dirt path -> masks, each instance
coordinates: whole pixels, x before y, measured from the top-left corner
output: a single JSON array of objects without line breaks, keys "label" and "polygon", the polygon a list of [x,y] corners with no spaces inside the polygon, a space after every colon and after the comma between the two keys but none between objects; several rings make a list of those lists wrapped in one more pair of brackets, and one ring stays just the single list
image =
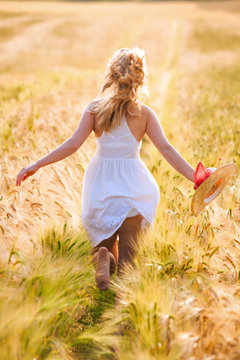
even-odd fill
[{"label": "dirt path", "polygon": [[1,19],[0,17],[0,31],[1,29],[2,28],[9,28],[15,26],[16,26],[25,22],[33,18],[32,17],[31,15],[21,15],[19,16]]},{"label": "dirt path", "polygon": [[47,38],[49,33],[55,26],[59,25],[65,21],[65,18],[57,18],[53,19],[43,20],[41,23],[30,25],[16,36],[14,36],[9,40],[1,44],[0,45],[0,51],[1,55],[0,58],[0,62],[9,62],[14,59],[15,59],[23,53],[30,53],[36,48],[42,45],[42,44]]},{"label": "dirt path", "polygon": [[174,60],[178,46],[177,43],[177,32],[180,31],[180,24],[178,20],[172,20],[169,24],[169,28],[168,26],[169,32],[168,43],[167,48],[165,54],[165,59],[163,68],[160,74],[159,83],[159,90],[160,108],[164,108],[164,102],[165,102],[168,90],[169,84],[173,75],[173,70],[175,70],[174,65]]}]

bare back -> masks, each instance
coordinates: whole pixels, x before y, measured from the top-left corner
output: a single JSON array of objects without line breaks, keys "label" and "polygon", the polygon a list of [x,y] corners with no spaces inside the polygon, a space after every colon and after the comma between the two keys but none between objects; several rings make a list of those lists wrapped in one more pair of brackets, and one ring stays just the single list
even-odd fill
[{"label": "bare back", "polygon": [[[129,113],[125,114],[128,126],[132,134],[139,143],[142,139],[146,131],[147,119],[147,107],[144,105],[142,103],[140,108],[135,104],[133,103],[130,109],[131,113],[132,114]],[[94,130],[93,128],[96,137],[100,137],[102,135],[103,131],[99,126],[97,117],[95,117],[94,122]]]}]

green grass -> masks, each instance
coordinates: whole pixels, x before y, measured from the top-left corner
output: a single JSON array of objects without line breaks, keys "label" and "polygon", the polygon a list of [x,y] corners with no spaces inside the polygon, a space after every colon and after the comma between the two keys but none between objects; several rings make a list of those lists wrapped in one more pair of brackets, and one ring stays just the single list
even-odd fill
[{"label": "green grass", "polygon": [[197,77],[194,78],[194,82],[190,87],[189,93],[192,91],[196,99],[195,103],[189,106],[185,114],[186,119],[190,117],[196,132],[195,138],[193,142],[193,149],[194,157],[204,159],[207,166],[213,166],[220,161],[222,163],[232,160],[236,162],[240,167],[240,140],[239,117],[240,108],[239,97],[240,85],[238,79],[238,75],[240,70],[240,66],[237,64],[234,66],[217,69],[212,67],[206,71],[199,72]]},{"label": "green grass", "polygon": [[57,26],[52,30],[52,34],[60,37],[69,39],[76,36],[80,38],[85,29],[87,23],[86,19],[85,21],[82,19],[77,21],[73,19],[70,23],[70,21],[66,21]]},{"label": "green grass", "polygon": [[215,29],[203,23],[203,24],[197,24],[190,40],[190,46],[194,48],[198,48],[205,53],[209,53],[220,50],[239,51],[240,34],[232,32],[225,30],[221,28]]},{"label": "green grass", "polygon": [[1,92],[0,98],[0,102],[7,101],[14,99],[12,100],[19,100],[21,95],[22,94],[24,90],[24,86],[19,84],[20,85],[2,86],[0,89],[0,94]]},{"label": "green grass", "polygon": [[84,233],[74,231],[65,224],[62,230],[50,230],[41,237],[42,248],[41,253],[36,253],[31,256],[26,256],[13,248],[10,254],[8,265],[2,268],[0,280],[1,284],[0,303],[1,331],[0,341],[1,347],[1,359],[12,359],[16,358],[27,359],[45,359],[52,355],[61,355],[71,353],[81,353],[83,345],[77,341],[78,335],[98,322],[105,308],[111,306],[114,302],[115,294],[110,290],[104,293],[100,292],[95,285],[94,274],[90,259],[90,245]]},{"label": "green grass", "polygon": [[[30,80],[24,78],[24,74],[10,84],[4,80],[0,86],[0,142],[2,151],[13,149],[16,144],[16,141],[22,141],[22,128],[19,133],[19,125],[21,125],[22,120],[21,116],[25,116],[24,121],[28,134],[25,130],[24,135],[28,136],[29,141],[29,132],[34,135],[36,122],[45,110],[48,103],[51,102],[51,96],[55,96],[60,91],[67,91],[67,89],[74,89],[79,92],[79,85],[84,79],[80,72],[76,72],[66,71],[65,73],[38,71],[40,72],[35,72],[34,78]],[[16,109],[21,109],[22,105],[28,103],[30,104],[28,113],[26,115],[20,111],[13,111]],[[9,116],[12,112],[14,115]],[[32,145],[35,146],[33,141]]]}]

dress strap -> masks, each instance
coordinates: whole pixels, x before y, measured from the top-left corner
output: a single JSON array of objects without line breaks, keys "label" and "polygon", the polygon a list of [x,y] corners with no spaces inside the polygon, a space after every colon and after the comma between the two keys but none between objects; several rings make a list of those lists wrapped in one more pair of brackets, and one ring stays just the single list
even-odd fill
[{"label": "dress strap", "polygon": [[135,142],[135,143],[139,144],[142,143],[142,140],[139,142],[135,137],[129,127],[127,121],[125,114],[123,115],[123,119],[122,119],[126,129],[127,129],[127,131],[131,137]]}]

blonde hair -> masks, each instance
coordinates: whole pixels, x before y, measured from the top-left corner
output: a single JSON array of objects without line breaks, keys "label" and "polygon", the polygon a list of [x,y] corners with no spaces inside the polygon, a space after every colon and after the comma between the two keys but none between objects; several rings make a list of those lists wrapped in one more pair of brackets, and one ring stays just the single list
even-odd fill
[{"label": "blonde hair", "polygon": [[145,55],[144,51],[136,47],[135,49],[122,48],[115,52],[108,64],[107,73],[105,79],[105,83],[101,91],[102,95],[107,89],[111,90],[110,95],[99,99],[92,108],[91,110],[98,118],[98,123],[103,130],[107,131],[119,124],[120,124],[122,116],[127,112],[131,114],[130,109],[130,105],[138,99],[140,89],[144,90],[147,94],[147,88],[146,84],[148,77],[146,66]]}]

